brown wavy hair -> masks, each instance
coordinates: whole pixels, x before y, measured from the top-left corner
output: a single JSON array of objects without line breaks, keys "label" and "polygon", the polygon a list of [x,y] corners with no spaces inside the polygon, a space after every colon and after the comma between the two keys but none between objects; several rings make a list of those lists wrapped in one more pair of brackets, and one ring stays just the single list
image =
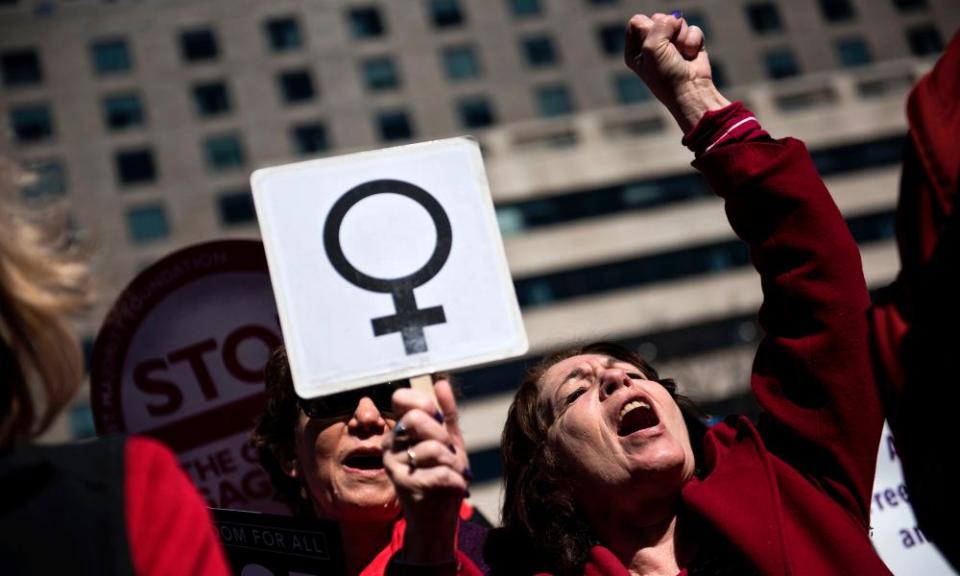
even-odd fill
[{"label": "brown wavy hair", "polygon": [[486,550],[487,560],[496,573],[523,573],[548,572],[559,575],[580,574],[587,559],[589,550],[596,541],[590,528],[578,510],[565,473],[565,462],[547,443],[547,433],[554,421],[554,413],[539,400],[539,385],[547,369],[564,359],[585,354],[601,354],[637,366],[649,379],[663,385],[679,406],[689,433],[695,460],[701,463],[703,438],[707,430],[705,415],[690,399],[676,392],[674,380],[659,377],[655,369],[635,352],[619,344],[611,342],[597,342],[560,351],[545,358],[529,371],[514,397],[502,435],[501,448],[505,488],[502,515],[502,527],[491,534]]},{"label": "brown wavy hair", "polygon": [[48,429],[56,417],[71,400],[82,383],[84,375],[82,355],[65,316],[77,315],[88,310],[91,299],[90,280],[85,251],[69,237],[66,209],[60,204],[27,207],[19,205],[16,195],[19,172],[7,161],[0,157],[0,449],[8,449],[25,444]]}]

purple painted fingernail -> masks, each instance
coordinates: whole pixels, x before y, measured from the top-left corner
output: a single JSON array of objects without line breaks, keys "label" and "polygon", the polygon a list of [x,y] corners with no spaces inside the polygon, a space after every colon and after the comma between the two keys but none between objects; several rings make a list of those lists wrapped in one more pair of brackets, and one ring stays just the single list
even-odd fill
[{"label": "purple painted fingernail", "polygon": [[444,417],[441,411],[437,410],[433,415],[434,418],[438,423],[443,424],[444,422]]},{"label": "purple painted fingernail", "polygon": [[671,12],[671,15],[677,19],[682,18],[682,10],[675,10]]},{"label": "purple painted fingernail", "polygon": [[395,436],[401,436],[406,433],[406,428],[403,423],[398,421],[394,427],[393,432]]},{"label": "purple painted fingernail", "polygon": [[463,477],[468,481],[472,481],[474,477],[471,470],[469,466],[463,471]]}]

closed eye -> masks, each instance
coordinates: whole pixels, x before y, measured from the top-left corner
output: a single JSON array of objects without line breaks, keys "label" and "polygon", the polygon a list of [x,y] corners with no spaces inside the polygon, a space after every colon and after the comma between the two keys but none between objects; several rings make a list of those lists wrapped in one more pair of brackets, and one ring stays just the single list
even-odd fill
[{"label": "closed eye", "polygon": [[588,390],[584,387],[575,390],[566,396],[564,400],[565,405],[569,405],[574,402]]},{"label": "closed eye", "polygon": [[629,378],[636,380],[645,380],[646,378],[644,375],[636,372],[630,372],[626,374]]}]

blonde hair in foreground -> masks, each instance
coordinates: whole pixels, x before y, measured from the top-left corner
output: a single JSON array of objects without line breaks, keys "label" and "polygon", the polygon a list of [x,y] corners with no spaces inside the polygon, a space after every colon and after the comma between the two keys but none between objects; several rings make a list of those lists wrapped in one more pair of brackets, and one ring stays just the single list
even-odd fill
[{"label": "blonde hair in foreground", "polygon": [[61,410],[69,403],[83,379],[83,363],[79,347],[64,317],[85,311],[90,299],[88,267],[67,237],[66,212],[62,207],[48,205],[31,209],[19,205],[17,179],[21,176],[12,163],[0,156],[0,419],[0,449],[12,448],[28,442],[47,429]]}]

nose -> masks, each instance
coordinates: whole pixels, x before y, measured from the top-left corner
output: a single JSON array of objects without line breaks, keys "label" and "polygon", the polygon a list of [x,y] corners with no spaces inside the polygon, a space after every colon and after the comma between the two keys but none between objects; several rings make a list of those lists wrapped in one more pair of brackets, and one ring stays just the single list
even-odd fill
[{"label": "nose", "polygon": [[600,375],[600,398],[603,400],[612,395],[620,388],[629,386],[631,381],[625,370],[618,368],[605,368]]},{"label": "nose", "polygon": [[386,422],[384,417],[375,404],[369,397],[364,396],[358,402],[352,417],[348,423],[351,430],[357,433],[372,435],[382,433],[386,426]]}]

